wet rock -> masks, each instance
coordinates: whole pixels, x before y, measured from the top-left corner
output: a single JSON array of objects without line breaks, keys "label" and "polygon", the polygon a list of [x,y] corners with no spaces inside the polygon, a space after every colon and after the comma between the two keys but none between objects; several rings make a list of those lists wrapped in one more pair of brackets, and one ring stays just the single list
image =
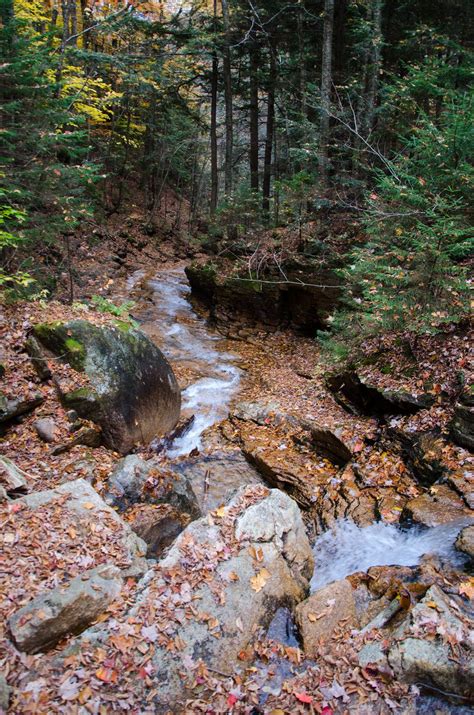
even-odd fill
[{"label": "wet rock", "polygon": [[43,396],[39,393],[27,398],[8,399],[0,392],[0,423],[6,423],[27,413],[31,412],[44,402]]},{"label": "wet rock", "polygon": [[159,504],[169,504],[181,512],[189,514],[190,518],[195,519],[202,515],[193,489],[187,478],[173,470],[164,468],[152,460],[146,461],[135,455],[129,455],[118,463],[109,478],[108,489],[106,501],[122,510],[134,504],[140,503]]},{"label": "wet rock", "polygon": [[303,643],[305,653],[309,658],[318,656],[320,641],[328,641],[333,637],[336,630],[340,628],[349,629],[354,628],[359,625],[356,609],[354,590],[348,580],[344,579],[332,583],[317,591],[309,598],[298,605],[295,610],[295,618]]},{"label": "wet rock", "polygon": [[474,525],[463,528],[455,543],[456,548],[467,555],[474,561]]},{"label": "wet rock", "polygon": [[472,511],[467,508],[462,498],[446,485],[442,484],[436,484],[427,492],[418,497],[407,502],[403,510],[401,517],[401,521],[410,522],[430,527],[472,517]]},{"label": "wet rock", "polygon": [[57,434],[58,429],[56,424],[52,418],[42,418],[42,419],[35,421],[34,424],[35,429],[38,435],[43,441],[47,443],[51,443],[55,441]]},{"label": "wet rock", "polygon": [[62,357],[77,371],[85,372],[91,385],[74,390],[62,389],[60,381],[56,381],[65,407],[76,410],[80,416],[95,422],[102,428],[104,441],[108,447],[125,454],[136,444],[149,442],[155,435],[165,433],[173,428],[178,421],[180,410],[180,391],[171,367],[159,349],[141,331],[125,328],[98,327],[81,319],[65,323],[58,322],[38,324],[33,328],[34,336],[45,350]]},{"label": "wet rock", "polygon": [[3,674],[0,673],[0,712],[4,711],[6,713],[8,709],[11,693],[11,688],[8,684]]},{"label": "wet rock", "polygon": [[[432,586],[422,601],[413,608],[403,623],[394,633],[394,642],[389,651],[388,658],[390,666],[398,677],[409,682],[424,683],[467,698],[474,696],[474,654],[469,632],[472,627],[472,614],[466,612],[461,600],[448,596],[437,586]],[[452,650],[451,642],[456,646]]]},{"label": "wet rock", "polygon": [[455,410],[450,429],[453,440],[459,445],[468,449],[474,452],[474,387],[472,386],[464,391],[455,407]]},{"label": "wet rock", "polygon": [[25,606],[14,613],[8,620],[8,624],[12,638],[17,648],[28,653],[42,652],[51,648],[67,636],[79,633],[92,624],[118,596],[122,587],[122,578],[119,569],[112,565],[103,565],[79,576],[53,590],[40,594]]},{"label": "wet rock", "polygon": [[455,471],[449,472],[446,475],[441,481],[446,484],[457,493],[459,494],[470,509],[474,509],[474,498],[473,477],[472,472],[461,467],[461,468]]},{"label": "wet rock", "polygon": [[191,520],[190,516],[167,504],[156,505],[150,504],[140,504],[127,514],[127,520],[133,530],[147,545],[147,558],[158,558],[165,550],[179,535]]},{"label": "wet rock", "polygon": [[447,468],[443,461],[443,456],[442,451],[445,443],[438,434],[432,432],[418,433],[411,433],[396,429],[394,430],[389,430],[389,435],[398,442],[401,448],[403,456],[419,483],[425,486],[430,486],[447,473]]},{"label": "wet rock", "polygon": [[[50,505],[57,510],[64,510],[63,522],[65,527],[72,528],[77,532],[78,548],[82,539],[88,539],[91,531],[97,529],[96,524],[101,524],[101,530],[106,523],[115,535],[115,549],[123,552],[120,561],[117,565],[131,575],[141,575],[146,568],[146,560],[143,558],[146,552],[146,545],[130,528],[111,507],[107,505],[93,488],[83,478],[74,481],[65,483],[54,489],[31,493],[17,501],[30,509],[35,509]],[[104,551],[108,543],[104,543]]]},{"label": "wet rock", "polygon": [[435,396],[430,394],[410,392],[402,389],[398,390],[390,390],[371,383],[364,377],[353,371],[348,371],[343,373],[329,377],[327,381],[327,385],[341,405],[353,413],[371,415],[398,414],[412,414],[420,410],[431,407],[435,401]]},{"label": "wet rock", "polygon": [[0,484],[3,488],[7,496],[15,498],[24,494],[28,491],[28,474],[16,466],[13,461],[6,457],[0,456]]},{"label": "wet rock", "polygon": [[246,485],[261,484],[262,480],[259,474],[248,462],[240,449],[227,449],[223,450],[215,450],[210,454],[202,454],[195,457],[190,457],[176,463],[173,469],[183,475],[190,483],[203,513],[213,509],[227,502],[239,488]]}]

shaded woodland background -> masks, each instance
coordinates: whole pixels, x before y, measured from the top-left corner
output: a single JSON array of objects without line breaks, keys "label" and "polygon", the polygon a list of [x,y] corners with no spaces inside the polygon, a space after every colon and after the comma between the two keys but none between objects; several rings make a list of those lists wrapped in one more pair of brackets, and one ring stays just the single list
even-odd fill
[{"label": "shaded woodland background", "polygon": [[[394,327],[433,332],[467,314],[468,259],[472,252],[472,214],[468,201],[473,189],[472,34],[469,5],[465,0],[401,2],[389,0],[307,0],[295,3],[282,0],[248,0],[180,3],[17,0],[1,0],[2,83],[1,258],[0,286],[6,296],[54,294],[57,266],[72,260],[69,237],[80,231],[85,237],[114,215],[138,205],[142,232],[150,242],[175,234],[198,250],[235,260],[254,276],[285,275],[285,264],[299,252],[333,265],[344,289],[345,304],[334,316],[331,331],[320,339],[364,335]],[[322,218],[329,227],[327,242],[313,228]],[[165,217],[171,190],[175,202],[171,221]],[[338,240],[331,243],[331,224]]]}]

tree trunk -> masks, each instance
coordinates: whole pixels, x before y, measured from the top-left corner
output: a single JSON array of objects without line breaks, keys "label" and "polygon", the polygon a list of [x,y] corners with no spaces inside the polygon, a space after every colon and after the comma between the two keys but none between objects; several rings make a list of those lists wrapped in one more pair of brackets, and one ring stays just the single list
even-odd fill
[{"label": "tree trunk", "polygon": [[250,65],[249,69],[250,73],[250,144],[249,148],[250,170],[250,186],[252,190],[258,191],[259,187],[259,132],[258,79],[258,49],[253,43],[250,48]]},{"label": "tree trunk", "polygon": [[272,153],[275,118],[275,95],[277,68],[274,49],[271,46],[269,61],[269,81],[267,103],[267,116],[265,146],[264,157],[264,169],[262,195],[263,193],[262,207],[267,223],[269,219],[271,179],[272,169]]},{"label": "tree trunk", "polygon": [[298,43],[299,65],[299,78],[300,110],[303,120],[306,118],[307,111],[306,100],[306,86],[307,84],[305,46],[304,39],[303,14],[303,5],[300,5],[300,9],[297,13],[297,27]]},{"label": "tree trunk", "polygon": [[233,179],[233,98],[232,89],[231,66],[230,33],[230,28],[228,6],[227,0],[221,0],[225,38],[225,43],[223,57],[223,70],[224,84],[225,106],[225,193],[228,198],[232,195]]},{"label": "tree trunk", "polygon": [[[211,100],[210,146],[211,154],[211,186],[210,209],[210,216],[214,215],[217,207],[218,197],[218,157],[217,134],[217,103],[218,81],[218,58],[215,48],[212,53]],[[214,35],[215,37],[217,8],[217,0],[214,0]]]},{"label": "tree trunk", "polygon": [[373,0],[372,5],[372,39],[370,55],[370,63],[368,75],[366,102],[366,110],[364,120],[364,131],[367,136],[373,129],[378,90],[381,61],[382,35],[382,12],[383,0]]},{"label": "tree trunk", "polygon": [[320,180],[323,185],[327,185],[328,179],[328,147],[330,124],[330,116],[329,118],[332,78],[332,46],[334,15],[334,0],[325,0],[324,11],[323,45],[322,56],[321,85],[321,114],[320,135],[319,162]]}]

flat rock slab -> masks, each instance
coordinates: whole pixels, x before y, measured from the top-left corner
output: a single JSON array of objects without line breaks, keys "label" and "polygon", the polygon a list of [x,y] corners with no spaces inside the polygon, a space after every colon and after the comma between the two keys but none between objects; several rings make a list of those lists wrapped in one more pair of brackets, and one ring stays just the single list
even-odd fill
[{"label": "flat rock slab", "polygon": [[29,475],[25,472],[15,465],[13,461],[6,457],[0,455],[0,484],[3,488],[8,496],[16,497],[27,492],[28,490],[28,481]]},{"label": "flat rock slab", "polygon": [[474,514],[472,510],[468,508],[462,498],[445,484],[437,484],[430,488],[430,491],[408,502],[405,506],[402,515],[402,521],[406,520],[411,522],[429,527],[445,524],[455,521],[465,519],[474,518]]},{"label": "flat rock slab", "polygon": [[261,484],[262,480],[259,474],[248,462],[240,449],[227,449],[225,450],[215,450],[210,454],[202,454],[196,457],[190,457],[176,463],[173,468],[189,480],[203,513],[216,508],[229,500],[236,490],[246,485]]},{"label": "flat rock slab", "polygon": [[42,652],[51,648],[67,636],[79,633],[93,623],[119,595],[123,583],[120,570],[116,566],[106,565],[87,571],[62,586],[47,592],[41,593],[25,606],[13,614],[8,621],[11,636],[18,649],[30,653]]}]

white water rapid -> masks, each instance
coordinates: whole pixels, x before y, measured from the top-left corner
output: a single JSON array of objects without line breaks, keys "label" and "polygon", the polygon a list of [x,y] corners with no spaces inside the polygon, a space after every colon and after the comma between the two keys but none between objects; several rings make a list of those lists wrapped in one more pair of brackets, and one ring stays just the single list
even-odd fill
[{"label": "white water rapid", "polygon": [[155,333],[159,332],[159,345],[163,352],[173,365],[188,366],[197,378],[182,392],[182,417],[194,416],[194,422],[188,431],[182,436],[176,439],[168,452],[170,458],[189,454],[193,449],[202,447],[201,434],[210,426],[226,417],[231,399],[237,388],[240,378],[240,371],[235,365],[235,356],[227,352],[219,350],[219,342],[223,341],[209,331],[204,320],[194,312],[187,298],[190,292],[184,270],[177,269],[156,274],[148,283],[153,292],[152,298],[155,310]]},{"label": "white water rapid", "polygon": [[393,525],[380,522],[364,527],[360,527],[350,521],[342,520],[316,540],[314,548],[315,567],[311,585],[312,592],[333,581],[338,580],[358,571],[365,571],[373,566],[391,565],[416,566],[424,554],[434,554],[449,559],[450,563],[462,562],[463,558],[454,548],[454,543],[460,530],[467,522],[453,522],[449,524],[425,529],[414,527],[407,530],[402,530]]}]

